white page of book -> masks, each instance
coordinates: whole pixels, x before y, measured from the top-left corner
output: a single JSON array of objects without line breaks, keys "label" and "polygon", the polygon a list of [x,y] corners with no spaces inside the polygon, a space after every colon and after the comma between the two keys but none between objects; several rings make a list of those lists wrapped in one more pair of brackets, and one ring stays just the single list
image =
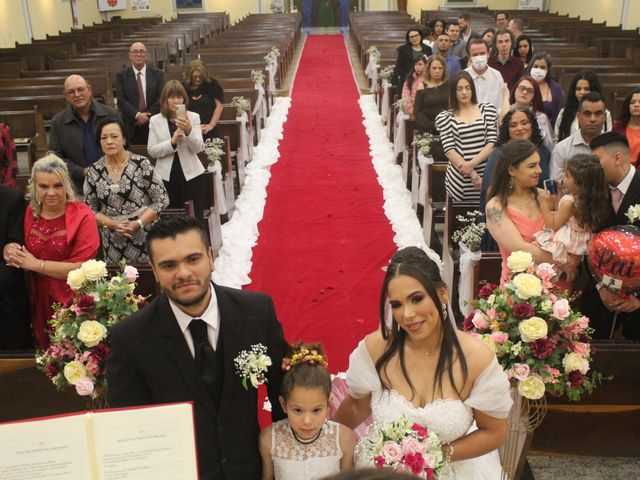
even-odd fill
[{"label": "white page of book", "polygon": [[192,480],[198,479],[192,409],[191,404],[177,404],[108,412],[96,412],[93,417],[97,472],[99,480]]},{"label": "white page of book", "polygon": [[5,480],[87,480],[91,478],[91,468],[85,426],[85,414],[0,425],[0,479]]}]

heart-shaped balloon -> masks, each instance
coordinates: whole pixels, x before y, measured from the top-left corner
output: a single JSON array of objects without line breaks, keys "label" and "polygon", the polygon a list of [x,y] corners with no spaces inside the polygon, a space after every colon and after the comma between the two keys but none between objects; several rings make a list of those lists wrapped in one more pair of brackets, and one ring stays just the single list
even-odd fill
[{"label": "heart-shaped balloon", "polygon": [[597,282],[601,282],[612,290],[625,294],[633,293],[640,290],[640,228],[630,225],[621,225],[612,227],[601,231],[593,237],[588,246],[588,262],[592,275]]}]

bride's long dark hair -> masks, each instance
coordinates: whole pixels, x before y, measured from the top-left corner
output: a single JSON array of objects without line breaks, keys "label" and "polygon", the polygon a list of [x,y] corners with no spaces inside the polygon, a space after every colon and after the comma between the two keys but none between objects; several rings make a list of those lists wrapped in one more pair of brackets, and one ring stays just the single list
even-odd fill
[{"label": "bride's long dark hair", "polygon": [[[383,283],[379,306],[380,320],[380,327],[383,337],[387,342],[385,351],[374,364],[384,390],[390,388],[382,374],[384,370],[386,378],[386,367],[395,354],[398,354],[402,373],[412,391],[412,399],[415,394],[415,389],[406,369],[404,347],[406,340],[406,333],[392,317],[390,325],[387,325],[388,284],[391,280],[400,275],[405,275],[413,278],[420,282],[434,303],[439,314],[442,330],[442,343],[435,374],[433,381],[434,395],[437,387],[442,394],[442,382],[445,370],[451,384],[459,396],[468,376],[468,368],[466,360],[454,329],[450,321],[446,319],[437,290],[446,286],[442,280],[438,266],[424,251],[416,247],[407,247],[398,251],[392,258]],[[453,364],[456,356],[460,362],[463,378],[462,386],[458,388],[453,376]]]}]

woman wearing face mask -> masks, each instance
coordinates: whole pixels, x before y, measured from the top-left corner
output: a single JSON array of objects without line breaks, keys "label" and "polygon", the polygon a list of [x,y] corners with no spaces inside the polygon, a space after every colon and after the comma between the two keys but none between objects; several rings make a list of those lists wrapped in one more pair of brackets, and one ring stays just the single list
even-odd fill
[{"label": "woman wearing face mask", "polygon": [[545,112],[550,120],[552,125],[555,125],[556,119],[560,110],[565,105],[565,96],[560,85],[551,78],[552,58],[545,52],[541,52],[533,56],[530,64],[525,73],[533,78],[538,84],[542,97]]},{"label": "woman wearing face mask", "polygon": [[536,117],[543,141],[549,152],[553,150],[554,144],[551,124],[544,110],[541,94],[536,81],[532,77],[524,76],[518,80],[510,96],[511,109],[529,109],[533,111]]},{"label": "woman wearing face mask", "polygon": [[[567,93],[566,103],[563,109],[561,109],[555,122],[554,137],[556,143],[563,140],[579,130],[577,115],[580,99],[585,95],[593,91],[603,93],[601,84],[596,73],[591,70],[584,70],[576,74],[572,80]],[[607,109],[605,125],[603,127],[603,133],[612,129],[612,122],[611,113]]]},{"label": "woman wearing face mask", "polygon": [[442,112],[436,116],[436,124],[444,150],[449,162],[445,177],[445,187],[448,195],[452,197],[454,201],[476,201],[479,205],[480,197],[479,193],[486,161],[494,146],[497,141],[497,115],[495,107],[491,104],[485,103],[478,104],[474,83],[469,73],[465,71],[457,72],[451,84],[450,93],[450,101],[451,109]]},{"label": "woman wearing face mask", "polygon": [[401,98],[404,81],[409,73],[413,71],[414,62],[418,59],[424,56],[430,56],[432,53],[432,49],[423,43],[423,35],[421,31],[416,28],[412,28],[407,31],[406,36],[406,43],[397,48],[397,59],[395,65],[395,70],[397,90],[397,95]]},{"label": "woman wearing face mask", "polygon": [[533,49],[531,39],[526,35],[520,35],[517,39],[514,46],[513,51],[513,56],[516,57],[521,58],[526,68],[528,67],[531,61],[533,54]]},{"label": "woman wearing face mask", "polygon": [[415,60],[413,66],[413,71],[407,77],[404,83],[402,93],[402,98],[405,102],[405,113],[412,115],[414,114],[414,102],[418,88],[426,82],[427,78],[426,69],[427,57],[422,56]]}]

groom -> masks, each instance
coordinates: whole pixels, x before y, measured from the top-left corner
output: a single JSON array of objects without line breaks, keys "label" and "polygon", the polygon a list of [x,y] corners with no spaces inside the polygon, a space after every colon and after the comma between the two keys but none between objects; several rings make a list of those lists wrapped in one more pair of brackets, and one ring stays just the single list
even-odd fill
[{"label": "groom", "polygon": [[206,232],[198,220],[187,217],[175,217],[155,223],[147,236],[147,247],[154,274],[164,292],[143,309],[114,327],[111,333],[111,352],[107,365],[110,406],[119,407],[193,401],[198,464],[201,480],[252,480],[261,478],[261,462],[258,448],[257,391],[248,381],[248,390],[243,389],[241,376],[235,370],[234,359],[242,352],[257,344],[264,345],[273,364],[267,371],[267,385],[274,422],[284,417],[278,399],[282,377],[281,360],[287,349],[281,326],[276,317],[272,301],[267,295],[219,286],[210,281],[213,265],[213,256]]}]

